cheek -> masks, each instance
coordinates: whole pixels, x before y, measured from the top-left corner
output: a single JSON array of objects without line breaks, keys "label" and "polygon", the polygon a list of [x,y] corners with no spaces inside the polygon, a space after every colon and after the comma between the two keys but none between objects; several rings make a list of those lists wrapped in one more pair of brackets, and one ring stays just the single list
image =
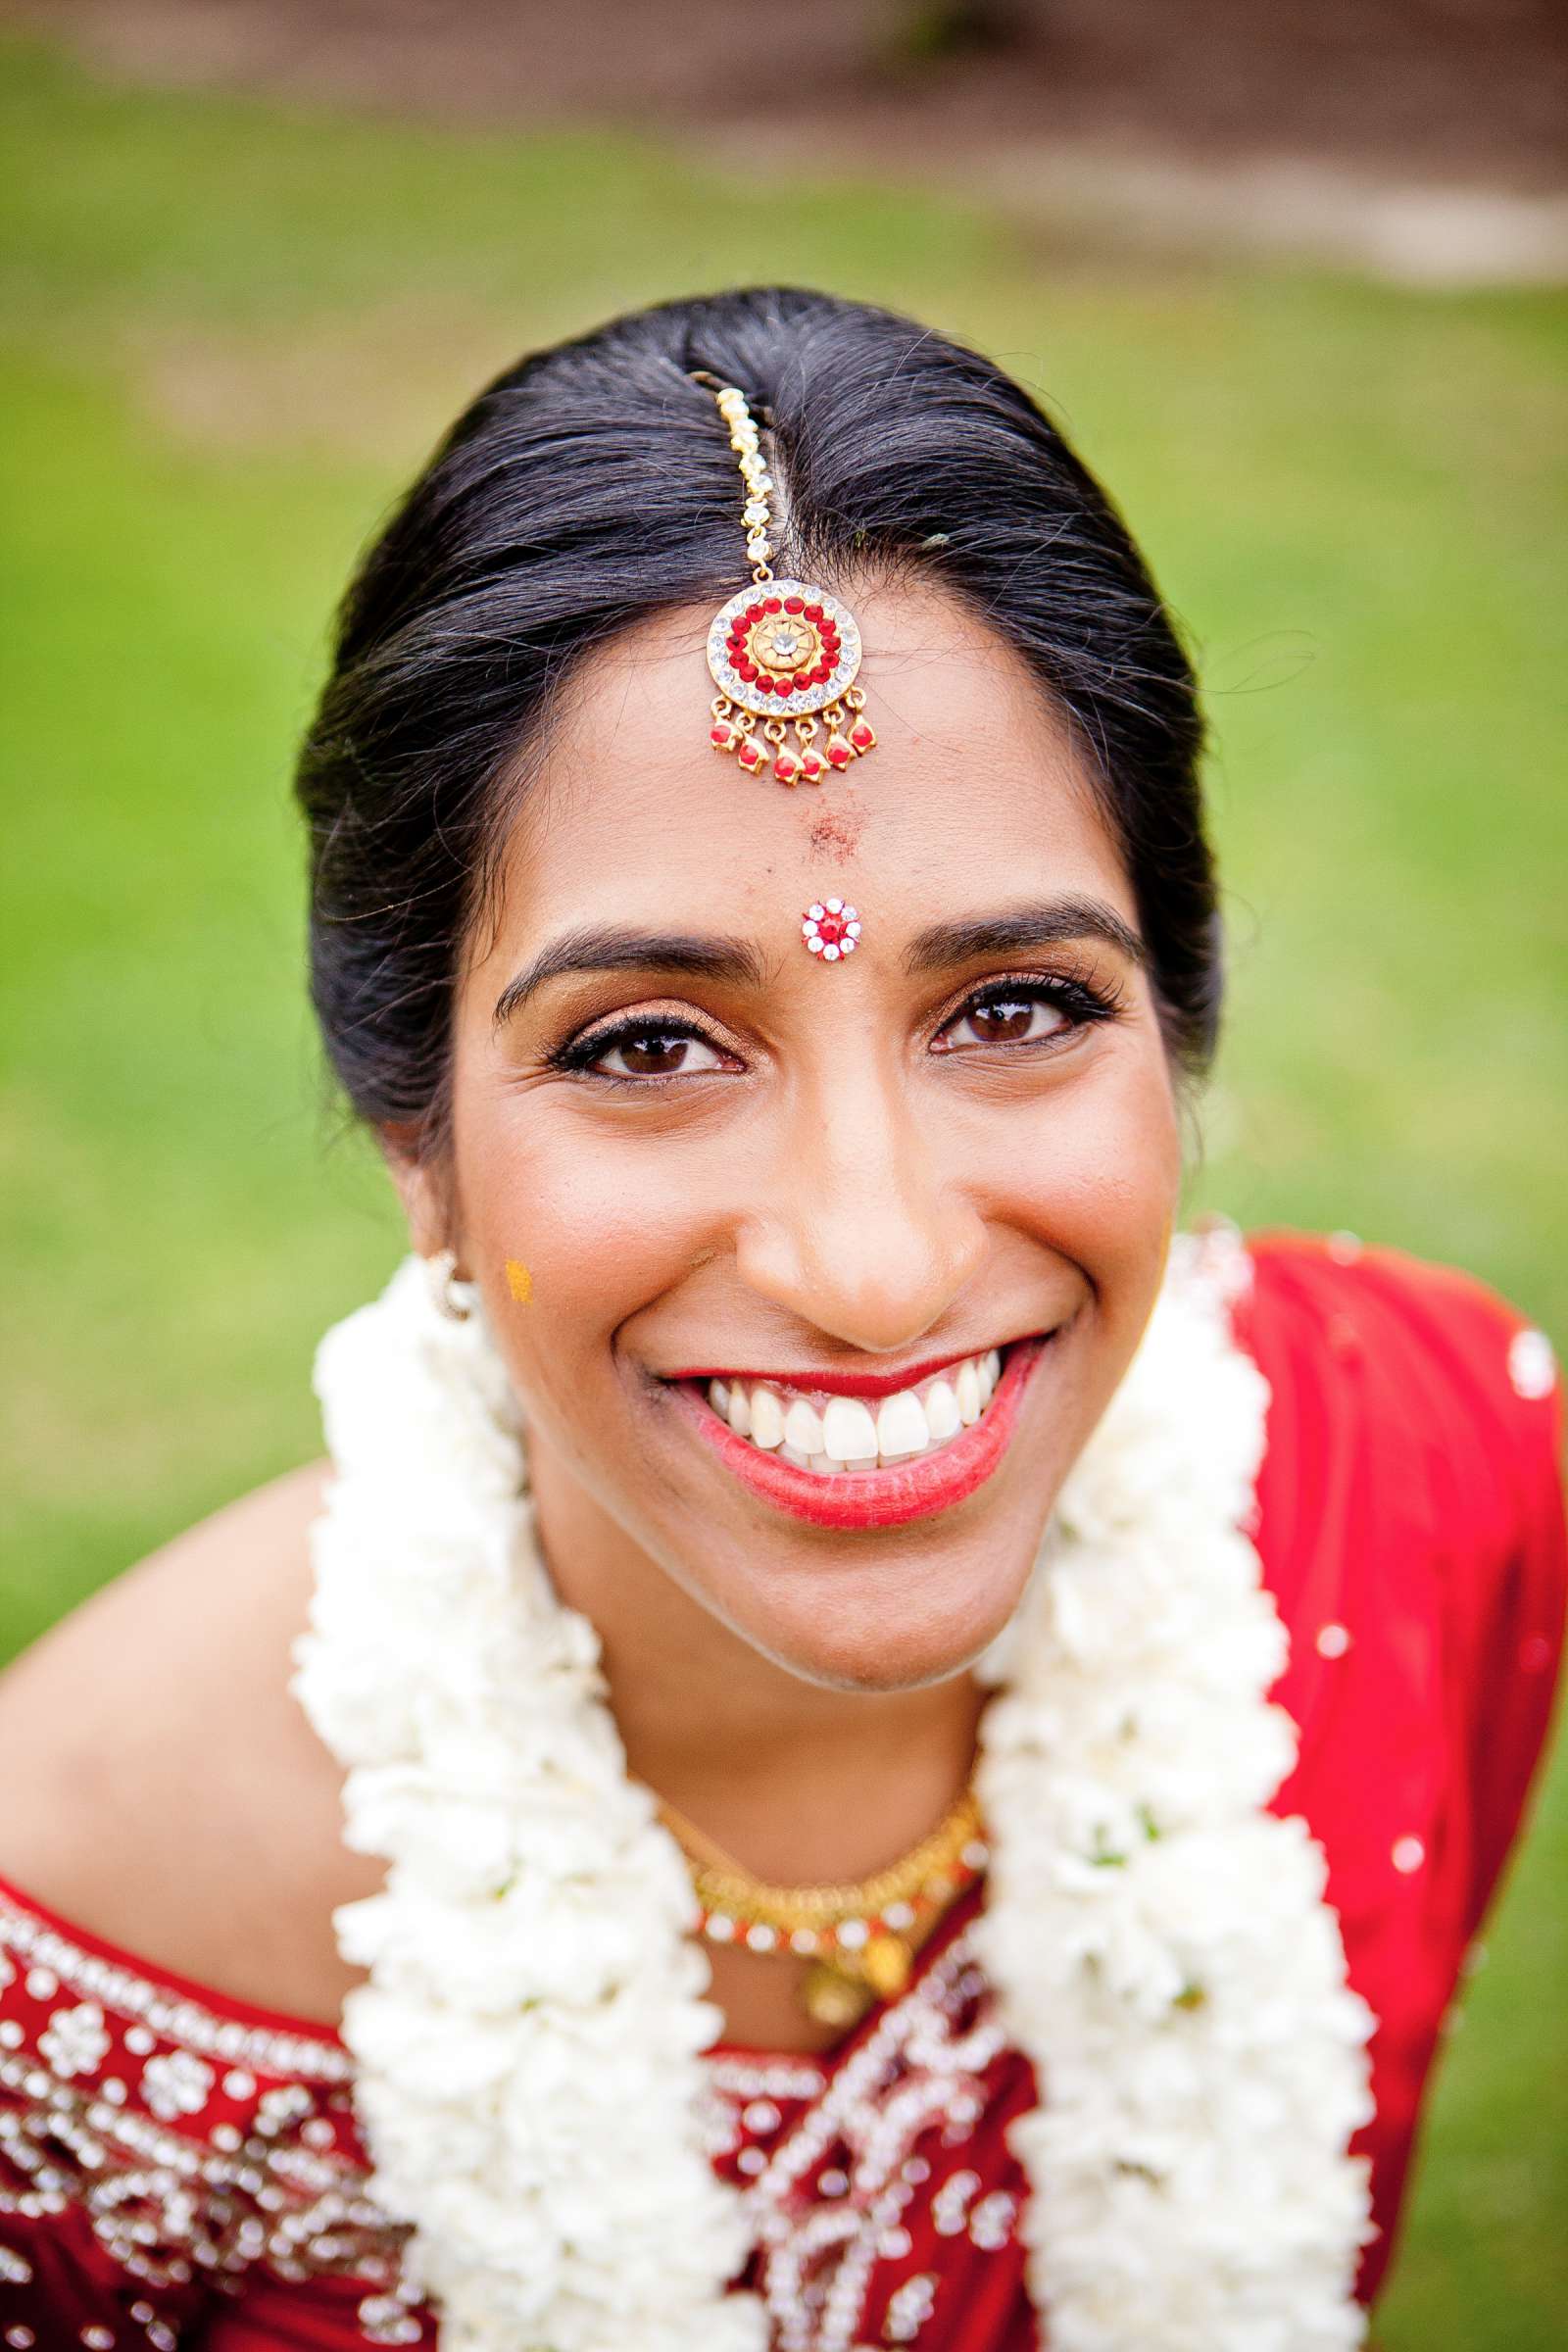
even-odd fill
[{"label": "cheek", "polygon": [[658,1152],[630,1155],[623,1142],[596,1136],[589,1122],[559,1118],[548,1105],[524,1102],[494,1116],[479,1109],[460,1110],[456,1131],[465,1250],[518,1370],[545,1355],[553,1364],[571,1359],[579,1382],[584,1360],[601,1353],[624,1319],[669,1289],[702,1247],[699,1197],[690,1181],[675,1181]]},{"label": "cheek", "polygon": [[971,1181],[986,1185],[990,1217],[1029,1236],[1081,1266],[1096,1289],[1158,1279],[1176,1211],[1182,1176],[1181,1133],[1169,1069],[1162,1047],[1152,1031],[1126,1037],[1083,1080],[1045,1095],[1030,1110],[1011,1108],[984,1132],[977,1127],[963,1140]]}]

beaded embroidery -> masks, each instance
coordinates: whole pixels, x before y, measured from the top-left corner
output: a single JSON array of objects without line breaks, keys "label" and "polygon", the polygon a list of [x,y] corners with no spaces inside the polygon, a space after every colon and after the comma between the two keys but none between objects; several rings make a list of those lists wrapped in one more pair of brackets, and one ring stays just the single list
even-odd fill
[{"label": "beaded embroidery", "polygon": [[[233,2022],[76,1944],[0,1895],[0,1989],[18,1981],[46,2020],[30,2037],[16,2015],[0,2021],[0,2285],[28,2283],[31,2265],[3,2239],[5,2215],[31,2222],[80,2208],[107,2255],[149,2290],[206,2285],[233,2297],[257,2266],[287,2281],[347,2278],[366,2287],[357,2314],[363,2341],[379,2347],[419,2341],[419,2310],[398,2286],[407,2228],[393,2223],[367,2194],[368,2173],[353,2123],[349,2059],[334,2042]],[[1021,2188],[979,2197],[980,2176],[962,2168],[942,2178],[942,2150],[961,2147],[986,2110],[990,2077],[1006,2046],[966,1932],[934,1960],[837,2070],[809,2058],[715,2055],[708,2062],[710,2156],[744,2192],[756,2235],[755,2278],[781,2352],[845,2352],[863,2338],[917,2346],[932,2316],[948,2317],[945,2279],[898,2273],[911,2208],[929,2203],[938,2234],[990,2252],[1010,2241]],[[129,2317],[148,2352],[175,2352],[181,2323],[137,2300]]]}]

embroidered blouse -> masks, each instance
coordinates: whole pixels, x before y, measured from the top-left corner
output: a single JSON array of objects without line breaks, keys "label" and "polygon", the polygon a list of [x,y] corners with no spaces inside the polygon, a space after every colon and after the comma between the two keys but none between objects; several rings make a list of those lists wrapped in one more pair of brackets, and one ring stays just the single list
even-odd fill
[{"label": "embroidered blouse", "polygon": [[[1393,2244],[1424,2087],[1446,2015],[1518,1824],[1551,1711],[1568,1577],[1559,1460],[1562,1401],[1547,1342],[1475,1281],[1350,1241],[1269,1237],[1250,1244],[1251,1286],[1235,1303],[1236,1330],[1272,1391],[1255,1532],[1265,1577],[1292,1639],[1277,1695],[1300,1728],[1299,1761],[1273,1809],[1303,1814],[1325,1850],[1352,1981],[1380,2021],[1372,2046],[1375,2117],[1356,2144],[1371,2156],[1377,2238],[1366,2252],[1357,2292],[1371,2301]],[[0,2345],[12,2352],[360,2352],[372,2345],[436,2345],[435,2317],[398,2291],[401,2230],[369,2198],[348,2052],[329,2030],[241,2003],[114,1949],[0,1882]],[[968,1939],[983,1885],[943,1923],[906,1988],[823,2058],[715,2049],[707,2060],[711,2161],[748,2194],[756,2248],[745,2281],[766,2297],[779,2352],[844,2352],[877,2343],[933,2352],[1026,2352],[1038,2342],[1015,2225],[1026,2187],[1005,2132],[1038,2095],[1029,2064],[1009,2046]]]}]

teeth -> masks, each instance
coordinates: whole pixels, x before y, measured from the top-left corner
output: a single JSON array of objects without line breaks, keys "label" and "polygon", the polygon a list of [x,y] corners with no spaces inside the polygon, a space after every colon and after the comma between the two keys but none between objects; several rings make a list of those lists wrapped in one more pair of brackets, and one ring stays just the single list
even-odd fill
[{"label": "teeth", "polygon": [[877,1450],[883,1455],[922,1452],[931,1442],[932,1434],[918,1396],[911,1391],[902,1391],[885,1399],[878,1410],[876,1422]]},{"label": "teeth", "polygon": [[813,1401],[759,1381],[712,1379],[707,1390],[711,1408],[736,1433],[762,1449],[822,1476],[893,1466],[943,1446],[983,1415],[1003,1369],[1000,1350],[993,1349],[914,1388],[894,1393],[873,1407],[857,1398],[829,1394]]},{"label": "teeth", "polygon": [[945,1443],[957,1434],[963,1423],[953,1388],[946,1379],[938,1378],[927,1390],[924,1401],[924,1411],[933,1445]]},{"label": "teeth", "polygon": [[831,1459],[846,1464],[877,1456],[879,1443],[878,1428],[865,1404],[855,1398],[835,1396],[829,1400],[822,1421],[822,1448]]},{"label": "teeth", "polygon": [[784,1444],[807,1455],[824,1450],[822,1423],[814,1408],[803,1398],[795,1398],[786,1411],[784,1426]]},{"label": "teeth", "polygon": [[785,1431],[785,1414],[783,1404],[775,1392],[760,1384],[751,1393],[752,1442],[763,1450],[770,1450],[780,1445]]}]

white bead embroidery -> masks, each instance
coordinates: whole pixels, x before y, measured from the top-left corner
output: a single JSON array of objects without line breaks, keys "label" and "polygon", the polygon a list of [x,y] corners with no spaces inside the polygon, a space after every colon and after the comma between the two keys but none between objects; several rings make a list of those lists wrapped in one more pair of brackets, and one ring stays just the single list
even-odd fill
[{"label": "white bead embroidery", "polygon": [[67,2079],[96,2073],[110,2047],[110,2034],[105,2031],[103,2012],[97,2004],[89,2002],[56,2010],[39,2041],[40,2052],[56,2074]]}]

